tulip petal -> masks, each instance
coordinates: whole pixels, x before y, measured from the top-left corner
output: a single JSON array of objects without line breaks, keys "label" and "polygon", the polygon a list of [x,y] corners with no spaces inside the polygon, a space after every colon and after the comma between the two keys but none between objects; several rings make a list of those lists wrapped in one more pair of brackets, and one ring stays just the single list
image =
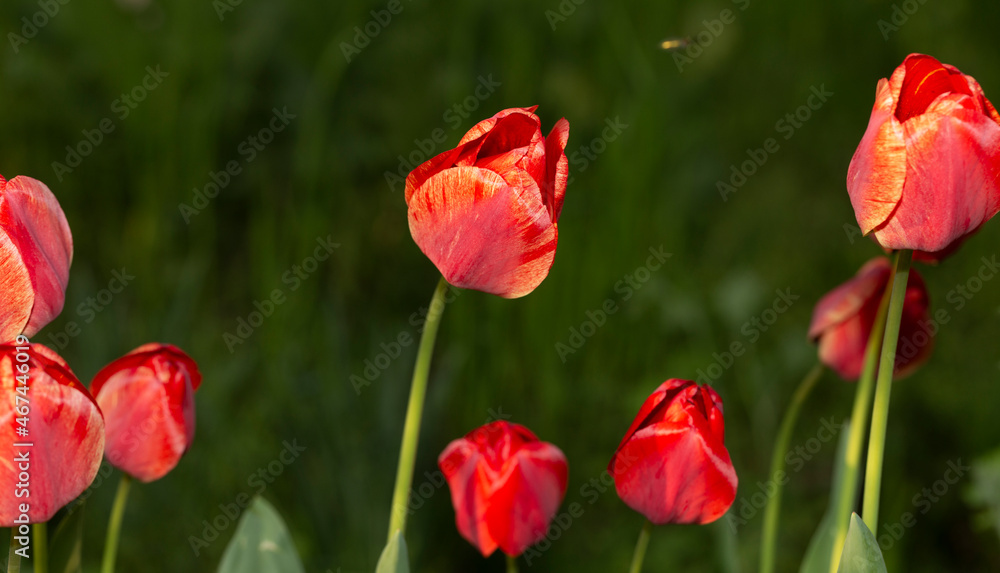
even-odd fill
[{"label": "tulip petal", "polygon": [[[970,109],[973,100],[968,96],[951,95],[942,98],[923,114],[912,118],[903,125],[907,142],[906,181],[905,190],[893,216],[885,225],[875,231],[875,238],[884,248],[895,249],[908,248],[931,253],[946,250],[954,242],[973,232],[1000,210],[1000,126],[989,117]],[[961,193],[961,200],[956,200],[956,193]]]},{"label": "tulip petal", "polygon": [[0,294],[0,341],[10,341],[23,332],[28,322],[34,302],[34,292],[28,272],[18,248],[2,229],[2,222],[0,222]]},{"label": "tulip petal", "polygon": [[550,444],[539,442],[523,445],[507,462],[507,470],[494,487],[490,496],[486,519],[491,536],[507,555],[516,556],[545,536],[549,523],[555,515],[567,489],[568,473],[566,458],[558,448]]},{"label": "tulip petal", "polygon": [[565,153],[569,134],[569,122],[563,117],[555,125],[546,140],[545,156],[546,160],[546,173],[545,184],[540,187],[544,190],[546,204],[550,207],[551,218],[553,222],[557,222],[562,210],[564,196],[568,181],[568,160]]},{"label": "tulip petal", "polygon": [[880,299],[891,274],[891,263],[885,257],[877,257],[867,262],[852,279],[844,283],[823,297],[816,305],[808,333],[810,339],[815,340],[831,327],[844,321],[856,314],[873,298]]},{"label": "tulip petal", "polygon": [[[463,137],[459,143],[460,146],[490,133],[499,121],[511,115],[515,115],[534,116],[534,112],[538,106],[532,106],[524,108],[511,108],[503,110],[499,112],[490,118],[481,121],[471,128]],[[540,129],[540,119],[539,124]]]},{"label": "tulip petal", "polygon": [[485,516],[488,505],[487,496],[490,492],[479,485],[488,482],[480,477],[481,470],[480,465],[482,457],[475,445],[465,439],[459,439],[450,443],[439,458],[439,464],[448,482],[453,504],[456,514],[456,525],[461,535],[487,557],[495,551],[498,545],[491,535],[487,525]]},{"label": "tulip petal", "polygon": [[[19,176],[8,182],[0,191],[0,226],[20,253],[21,260],[29,275],[34,293],[30,316],[24,328],[24,334],[30,337],[56,317],[62,311],[73,251],[72,237],[64,214],[55,197],[43,183],[29,177]],[[14,296],[23,304],[23,290],[17,285]],[[9,256],[0,255],[4,260],[0,264],[12,264]],[[8,250],[8,245],[0,245],[0,249]]]},{"label": "tulip petal", "polygon": [[907,56],[903,64],[905,71],[898,99],[895,115],[900,122],[904,122],[912,117],[922,114],[941,94],[954,93],[973,95],[963,73],[952,66],[945,66],[933,57],[920,54]]},{"label": "tulip petal", "polygon": [[557,232],[542,201],[538,186],[519,189],[508,185],[498,174],[475,167],[455,167],[438,173],[427,180],[410,198],[408,215],[410,230],[415,241],[450,283],[461,288],[473,288],[507,298],[516,298],[528,294],[542,282],[554,261],[557,238]]},{"label": "tulip petal", "polygon": [[[41,345],[32,345],[29,362],[29,391],[30,409],[27,438],[16,437],[14,432],[17,427],[14,399],[0,401],[0,487],[11,493],[0,496],[0,526],[11,527],[20,512],[17,504],[24,502],[13,495],[18,478],[14,460],[17,453],[28,452],[30,481],[28,489],[30,496],[29,520],[33,523],[47,522],[57,511],[77,497],[91,484],[99,469],[104,447],[104,424],[100,410],[86,389],[59,362],[48,360],[47,353],[37,352]],[[0,346],[0,394],[14,397],[17,384],[14,371],[14,346]],[[31,448],[15,448],[12,444],[23,441],[33,443]]]},{"label": "tulip petal", "polygon": [[867,234],[889,219],[902,197],[905,178],[907,153],[903,128],[893,115],[893,97],[888,80],[882,79],[878,85],[876,100],[867,129],[849,165],[847,181],[849,196],[862,232]]}]

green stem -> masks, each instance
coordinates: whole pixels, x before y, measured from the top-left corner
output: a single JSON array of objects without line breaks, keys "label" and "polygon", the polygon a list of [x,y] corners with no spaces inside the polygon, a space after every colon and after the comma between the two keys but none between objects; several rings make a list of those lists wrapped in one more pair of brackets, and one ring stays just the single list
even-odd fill
[{"label": "green stem", "polygon": [[115,564],[120,535],[120,530],[128,495],[131,478],[128,474],[123,473],[114,502],[109,522],[105,548],[101,570],[101,573],[113,573],[115,569]]},{"label": "green stem", "polygon": [[405,532],[407,512],[407,500],[412,484],[416,454],[430,366],[434,345],[445,303],[444,298],[448,285],[447,281],[442,277],[438,284],[431,301],[420,343],[410,391],[392,503],[388,536],[390,541],[396,531]]},{"label": "green stem", "polygon": [[873,535],[877,536],[877,529],[880,493],[889,405],[901,317],[904,303],[912,254],[909,249],[896,252],[892,282],[892,293],[888,310],[875,393],[869,441],[865,480],[863,507],[863,518]]},{"label": "green stem", "polygon": [[836,521],[834,543],[831,554],[830,573],[837,573],[842,548],[846,540],[851,515],[854,511],[857,498],[861,458],[875,386],[875,382],[883,340],[887,313],[892,290],[891,280],[886,286],[870,333],[865,355],[863,370],[857,385],[851,417],[848,441],[844,456],[843,475],[839,492],[830,492],[837,501],[835,517]]},{"label": "green stem", "polygon": [[17,535],[17,526],[11,528],[11,535],[7,569],[7,573],[20,573],[20,556],[15,552],[19,548],[19,544],[15,538]]},{"label": "green stem", "polygon": [[646,552],[649,543],[652,526],[651,522],[646,520],[638,538],[634,551],[633,558],[630,566],[629,573],[640,573],[642,567]]},{"label": "green stem", "polygon": [[48,573],[48,567],[47,532],[47,523],[37,523],[33,525],[33,539],[35,547],[34,552],[34,573]]},{"label": "green stem", "polygon": [[817,363],[802,380],[792,397],[780,426],[775,443],[769,476],[776,490],[770,497],[765,509],[759,571],[761,573],[773,573],[775,564],[776,544],[781,502],[782,485],[786,480],[778,476],[784,474],[785,462],[785,455],[789,448],[794,427],[802,405],[823,373],[825,366],[821,363]]},{"label": "green stem", "polygon": [[507,573],[518,573],[517,557],[508,555],[506,557],[506,569]]}]

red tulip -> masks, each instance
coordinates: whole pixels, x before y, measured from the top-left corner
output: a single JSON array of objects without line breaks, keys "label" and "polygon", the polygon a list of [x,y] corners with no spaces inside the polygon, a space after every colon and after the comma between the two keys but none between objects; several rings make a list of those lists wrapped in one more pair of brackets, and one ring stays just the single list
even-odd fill
[{"label": "red tulip", "polygon": [[554,260],[557,241],[557,220],[561,210],[568,177],[568,161],[565,152],[570,124],[562,118],[546,138],[542,136],[539,119],[530,107],[505,110],[473,127],[461,140],[458,147],[436,156],[418,167],[407,176],[405,191],[410,229],[415,242],[437,267],[448,282],[458,287],[478,290],[509,298],[524,296],[534,290],[547,275]]},{"label": "red tulip", "polygon": [[194,360],[175,346],[152,343],[142,346],[103,368],[94,378],[90,388],[104,412],[107,429],[107,441],[105,454],[111,464],[143,482],[150,482],[161,478],[175,467],[192,442],[195,429],[195,411],[194,394],[201,382],[201,375]]},{"label": "red tulip", "polygon": [[[100,410],[90,394],[56,353],[39,344],[24,345],[28,339],[21,337],[12,343],[0,345],[0,411],[0,497],[0,527],[13,527],[22,514],[21,503],[29,506],[27,513],[29,523],[45,523],[60,509],[82,493],[93,481],[100,467],[104,445],[104,424]],[[23,428],[27,430],[27,436],[16,433]]]},{"label": "red tulip", "polygon": [[[808,336],[819,343],[819,356],[821,361],[845,379],[853,381],[858,379],[863,368],[865,352],[881,299],[892,274],[892,266],[889,260],[879,256],[865,264],[854,277],[824,296],[815,307]],[[895,369],[897,379],[911,373],[928,359],[933,346],[933,337],[936,327],[932,329],[928,315],[929,295],[923,280],[915,268],[910,270],[901,322]]]},{"label": "red tulip", "polygon": [[492,554],[498,546],[508,555],[517,556],[530,546],[544,538],[549,525],[566,492],[568,477],[568,466],[563,453],[554,445],[540,441],[532,432],[523,426],[502,421],[496,421],[481,427],[450,443],[438,458],[439,465],[449,484],[458,528],[463,537],[480,550],[484,557]]},{"label": "red tulip", "polygon": [[1000,211],[1000,115],[986,97],[975,79],[926,55],[912,54],[897,68],[889,79],[880,80],[869,125],[849,167],[847,186],[859,225],[865,234],[873,231],[875,240],[886,249],[911,249],[925,252],[920,258],[935,260],[945,257],[965,238]]},{"label": "red tulip", "polygon": [[8,182],[0,175],[0,341],[10,341],[22,333],[30,337],[55,318],[62,311],[73,252],[72,236],[64,214],[56,198],[44,184],[30,177],[18,176]]},{"label": "red tulip", "polygon": [[724,445],[724,423],[721,398],[711,387],[698,385],[693,381],[670,379],[665,382],[645,401],[609,463],[608,472],[613,477],[618,494],[628,506],[647,517],[654,524],[677,523],[710,523],[724,515],[735,499],[738,480],[727,450]]}]

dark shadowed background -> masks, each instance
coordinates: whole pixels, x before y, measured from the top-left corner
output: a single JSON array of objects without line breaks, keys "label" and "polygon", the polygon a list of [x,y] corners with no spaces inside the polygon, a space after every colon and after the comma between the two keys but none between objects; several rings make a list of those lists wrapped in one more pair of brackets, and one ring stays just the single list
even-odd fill
[{"label": "dark shadowed background", "polygon": [[[64,313],[34,339],[59,350],[86,383],[105,363],[150,340],[175,343],[190,353],[202,368],[195,443],[176,470],[160,481],[132,489],[119,559],[120,571],[213,571],[233,531],[231,525],[196,556],[190,546],[239,494],[261,491],[284,514],[309,572],[371,572],[384,541],[415,343],[395,358],[379,356],[404,332],[411,336],[439,276],[409,236],[400,175],[416,162],[453,146],[474,123],[506,107],[537,105],[546,133],[561,116],[570,120],[570,174],[555,263],[546,281],[525,299],[507,300],[466,290],[447,307],[435,354],[418,458],[408,538],[415,571],[503,571],[500,554],[484,561],[458,534],[447,488],[427,476],[446,443],[498,415],[525,425],[567,453],[571,480],[562,511],[575,501],[584,509],[525,570],[624,571],[643,520],[613,494],[593,487],[643,399],[665,378],[711,376],[727,410],[727,443],[741,481],[735,509],[766,487],[771,444],[791,391],[816,360],[805,334],[815,301],[881,251],[858,234],[844,184],[849,160],[867,124],[876,86],[909,52],[927,52],[977,78],[992,101],[1000,99],[999,6],[993,2],[958,1],[825,3],[743,1],[665,2],[429,2],[421,0],[382,1],[288,2],[256,0],[5,0],[0,6],[0,174],[28,174],[47,183],[60,200],[73,230],[76,251]],[[1000,252],[1000,222],[993,221],[939,268],[922,267],[935,308],[948,311],[930,364],[894,388],[881,519],[890,526],[907,510],[918,518],[885,553],[891,571],[1000,571],[1000,539],[975,505],[971,473],[925,506],[921,492],[943,477],[949,462],[967,464],[1000,446],[997,334],[1000,329],[1000,280],[984,282],[970,300],[955,291]],[[646,570],[754,572],[763,513],[749,510],[746,525],[674,526],[654,530]],[[794,571],[826,506],[835,439],[797,465],[786,491],[778,569]],[[840,424],[850,409],[854,387],[827,373],[804,410],[791,443],[805,448],[826,421]],[[87,502],[86,569],[95,572],[118,474],[104,480]],[[725,198],[718,186],[771,139],[778,148]],[[779,291],[799,298],[766,329],[755,327]],[[283,296],[263,323],[239,327],[277,288]],[[676,56],[657,47],[665,38],[688,36],[701,43]],[[618,310],[593,331],[585,322],[609,299]],[[134,277],[120,294],[102,293],[117,271]],[[672,255],[658,271],[639,270],[660,247]],[[581,327],[591,335],[571,353],[556,351]],[[326,261],[311,261],[319,241],[339,244]],[[285,441],[306,448],[291,463],[279,462]],[[740,358],[724,354],[735,341],[747,348]]]}]

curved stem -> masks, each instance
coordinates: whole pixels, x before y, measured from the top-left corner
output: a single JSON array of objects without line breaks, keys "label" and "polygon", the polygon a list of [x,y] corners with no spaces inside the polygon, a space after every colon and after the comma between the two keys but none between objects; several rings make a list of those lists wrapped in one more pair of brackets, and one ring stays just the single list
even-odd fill
[{"label": "curved stem", "polygon": [[507,573],[518,573],[517,557],[508,555],[506,557],[506,569]]},{"label": "curved stem", "polygon": [[875,393],[869,441],[865,480],[863,507],[863,518],[873,535],[877,537],[877,529],[881,482],[884,457],[884,448],[892,381],[894,370],[900,323],[905,297],[912,254],[909,249],[896,252],[892,282],[892,292],[887,316]]},{"label": "curved stem", "polygon": [[448,285],[447,281],[442,277],[437,286],[430,304],[421,338],[410,391],[396,478],[392,501],[388,537],[391,540],[396,530],[405,533],[407,511],[407,500],[412,484],[416,453],[432,355],[438,329],[445,304],[444,298]]},{"label": "curved stem", "polygon": [[11,536],[8,560],[6,569],[7,573],[20,573],[20,555],[16,552],[19,548],[19,544],[16,539],[17,533],[17,527],[13,527],[10,531]]},{"label": "curved stem", "polygon": [[879,357],[881,352],[889,301],[891,297],[892,287],[891,281],[886,286],[869,337],[864,360],[863,370],[857,385],[852,412],[847,446],[844,455],[844,471],[840,486],[840,491],[830,493],[836,501],[834,549],[831,553],[830,573],[837,573],[843,546],[846,540],[851,515],[854,511],[857,498],[861,459],[875,385],[875,378],[878,371]]},{"label": "curved stem", "polygon": [[115,564],[120,535],[120,530],[126,504],[131,481],[131,477],[127,474],[123,473],[115,498],[109,522],[104,553],[102,562],[101,573],[113,573],[115,569]]},{"label": "curved stem", "polygon": [[47,523],[35,523],[33,526],[33,539],[35,547],[34,552],[34,573],[48,573],[48,567],[47,530]]},{"label": "curved stem", "polygon": [[775,443],[769,476],[775,489],[768,501],[765,511],[761,547],[759,573],[770,573],[774,572],[777,534],[783,485],[786,481],[784,475],[785,456],[788,451],[795,423],[803,404],[824,371],[824,365],[818,362],[802,380],[792,397],[780,426]]},{"label": "curved stem", "polygon": [[652,526],[651,522],[646,520],[638,538],[635,548],[632,561],[629,569],[629,573],[640,573],[642,567],[646,552],[649,543]]}]

